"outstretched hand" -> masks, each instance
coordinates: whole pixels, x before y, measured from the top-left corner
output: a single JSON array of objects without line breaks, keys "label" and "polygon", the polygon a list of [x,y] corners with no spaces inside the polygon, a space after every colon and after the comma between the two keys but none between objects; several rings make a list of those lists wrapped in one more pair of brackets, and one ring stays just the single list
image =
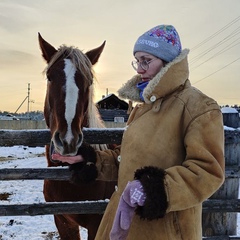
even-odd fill
[{"label": "outstretched hand", "polygon": [[73,183],[77,184],[84,183],[88,183],[92,182],[96,179],[98,175],[98,171],[96,165],[97,156],[95,151],[93,147],[85,143],[79,148],[78,154],[75,159],[72,160],[74,161],[78,161],[78,162],[69,166],[70,171],[72,172],[72,176],[70,180]]},{"label": "outstretched hand", "polygon": [[70,180],[71,182],[75,184],[88,183],[93,181],[97,178],[98,174],[98,171],[96,165],[96,153],[93,147],[85,143],[83,143],[79,149],[77,155],[73,156],[64,156],[54,151],[51,152],[51,159],[54,161],[60,161],[60,162],[69,164],[69,170],[70,170],[72,174]]},{"label": "outstretched hand", "polygon": [[51,156],[51,157],[53,160],[57,160],[62,162],[64,163],[73,164],[81,162],[85,161],[84,160],[82,156],[83,155],[69,156],[65,156],[61,155],[58,153],[53,153]]}]

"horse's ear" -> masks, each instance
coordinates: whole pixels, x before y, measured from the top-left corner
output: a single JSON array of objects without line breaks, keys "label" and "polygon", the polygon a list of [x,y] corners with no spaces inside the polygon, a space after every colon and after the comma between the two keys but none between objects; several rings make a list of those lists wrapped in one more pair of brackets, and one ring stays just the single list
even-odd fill
[{"label": "horse's ear", "polygon": [[88,57],[92,64],[93,65],[98,62],[98,60],[104,48],[106,41],[104,41],[102,45],[99,47],[89,51],[86,53],[87,57]]},{"label": "horse's ear", "polygon": [[40,34],[41,33],[38,33],[38,37],[40,48],[41,49],[43,58],[45,59],[48,64],[53,56],[57,51],[54,47],[44,40]]}]

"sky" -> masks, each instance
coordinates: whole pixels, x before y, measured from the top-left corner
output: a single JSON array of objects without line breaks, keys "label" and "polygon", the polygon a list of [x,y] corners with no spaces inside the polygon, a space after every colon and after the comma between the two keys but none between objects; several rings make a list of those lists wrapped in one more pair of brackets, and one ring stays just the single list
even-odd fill
[{"label": "sky", "polygon": [[[240,61],[240,0],[170,0],[166,1],[160,0],[130,0],[115,1],[109,0],[89,0],[85,1],[73,0],[43,0],[39,1],[25,0],[0,0],[0,111],[20,112],[43,110],[44,99],[46,90],[46,79],[42,72],[46,66],[41,54],[38,43],[38,31],[44,39],[57,48],[63,44],[76,47],[85,52],[101,45],[106,39],[106,46],[95,68],[97,79],[95,83],[95,101],[100,100],[104,95],[112,93],[117,94],[118,89],[136,73],[131,66],[131,62],[134,58],[132,52],[134,44],[138,37],[151,28],[161,24],[171,24],[176,28],[180,36],[183,48],[191,49],[189,55],[190,80],[193,86],[218,101],[219,105],[228,105],[240,104],[240,73],[239,69]],[[29,102],[26,98],[28,95],[28,85],[30,89]]]}]

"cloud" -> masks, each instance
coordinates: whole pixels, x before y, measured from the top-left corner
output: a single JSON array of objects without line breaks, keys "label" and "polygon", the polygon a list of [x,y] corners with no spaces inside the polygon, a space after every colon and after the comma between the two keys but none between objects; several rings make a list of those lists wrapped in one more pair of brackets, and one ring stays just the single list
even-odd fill
[{"label": "cloud", "polygon": [[17,67],[20,65],[26,65],[32,63],[37,60],[36,56],[33,55],[26,52],[16,50],[12,50],[0,49],[0,67],[3,68],[8,68]]},{"label": "cloud", "polygon": [[17,2],[12,1],[10,2],[6,2],[0,3],[0,30],[3,30],[7,32],[13,32],[15,33],[25,31],[36,23],[37,17],[39,15],[37,11],[34,7],[30,7],[22,4],[17,3]]}]

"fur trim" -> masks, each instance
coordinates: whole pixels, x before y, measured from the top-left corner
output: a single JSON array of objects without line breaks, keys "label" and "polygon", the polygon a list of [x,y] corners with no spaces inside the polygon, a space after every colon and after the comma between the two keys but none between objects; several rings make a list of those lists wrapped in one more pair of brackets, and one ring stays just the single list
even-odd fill
[{"label": "fur trim", "polygon": [[[174,64],[175,65],[186,59],[187,55],[188,55],[189,51],[188,49],[184,49],[180,54],[180,55],[176,57],[173,61],[165,65],[149,83],[143,92],[143,95],[145,102],[149,104],[153,102],[149,100],[152,94],[152,93],[159,84],[160,80],[168,73],[170,69],[174,68]],[[119,97],[126,99],[127,99],[138,102],[142,102],[139,95],[139,89],[136,87],[137,83],[141,82],[141,76],[139,75],[135,75],[135,76],[126,82],[118,91]],[[188,77],[188,67],[185,67],[187,68],[182,70],[187,73],[186,74],[186,79],[184,79],[185,81]],[[173,83],[177,85],[177,84],[181,85],[182,84],[177,82],[179,81]]]},{"label": "fur trim", "polygon": [[[178,56],[171,62],[170,62],[163,67],[155,77],[149,82],[148,86],[144,89],[143,93],[143,97],[145,101],[145,102],[150,104],[152,102],[148,99],[150,98],[152,93],[159,83],[162,80],[163,76],[167,74],[169,70],[173,68],[173,66],[182,61],[186,58],[189,52],[189,50],[188,49],[184,49],[179,56]],[[171,79],[172,82],[175,79]],[[187,69],[186,69],[187,71],[189,70]],[[184,80],[186,80],[185,78]]]},{"label": "fur trim", "polygon": [[140,181],[146,194],[146,198],[144,206],[138,206],[135,211],[141,218],[149,220],[152,220],[164,217],[165,216],[168,205],[167,200],[167,196],[165,191],[164,182],[164,178],[166,174],[166,172],[162,169],[156,167],[150,166],[136,170],[135,175],[135,179]]},{"label": "fur trim", "polygon": [[142,102],[139,95],[139,89],[136,87],[137,83],[141,82],[141,76],[139,75],[135,75],[135,76],[124,84],[123,87],[118,90],[118,93],[121,98],[125,99],[129,99],[133,101],[140,102]]}]

